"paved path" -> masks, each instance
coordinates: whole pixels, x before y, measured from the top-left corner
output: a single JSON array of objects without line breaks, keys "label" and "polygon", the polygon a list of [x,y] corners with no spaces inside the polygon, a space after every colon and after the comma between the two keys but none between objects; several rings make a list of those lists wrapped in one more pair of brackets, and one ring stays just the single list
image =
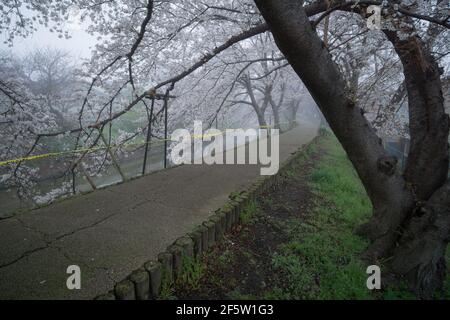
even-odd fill
[{"label": "paved path", "polygon": [[[113,288],[114,284],[122,279],[164,250],[173,241],[189,232],[208,217],[218,208],[225,204],[231,192],[243,190],[261,175],[257,165],[185,165],[156,173],[122,184],[95,191],[89,194],[72,198],[52,205],[0,221],[0,299],[90,299]],[[298,128],[282,135],[280,139],[280,162],[284,161],[302,145],[312,140],[317,131],[317,125],[301,124]],[[67,267],[74,264],[80,266],[82,274],[82,289],[70,291],[66,287]]]}]

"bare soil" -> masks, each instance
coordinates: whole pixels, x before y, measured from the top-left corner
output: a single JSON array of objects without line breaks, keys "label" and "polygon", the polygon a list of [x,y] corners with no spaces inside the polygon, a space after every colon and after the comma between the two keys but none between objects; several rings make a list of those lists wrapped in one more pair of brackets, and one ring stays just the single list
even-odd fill
[{"label": "bare soil", "polygon": [[212,248],[208,254],[203,257],[202,263],[204,267],[203,275],[197,283],[178,285],[175,289],[175,296],[179,299],[252,299],[264,298],[266,292],[270,292],[274,288],[282,288],[286,286],[283,282],[283,277],[272,269],[272,257],[281,245],[289,240],[285,227],[293,218],[306,221],[312,210],[314,197],[307,185],[305,178],[321,155],[321,151],[315,151],[312,155],[295,162],[294,166],[284,174],[277,185],[257,199],[257,211],[249,223],[243,226],[238,226],[219,244]]}]

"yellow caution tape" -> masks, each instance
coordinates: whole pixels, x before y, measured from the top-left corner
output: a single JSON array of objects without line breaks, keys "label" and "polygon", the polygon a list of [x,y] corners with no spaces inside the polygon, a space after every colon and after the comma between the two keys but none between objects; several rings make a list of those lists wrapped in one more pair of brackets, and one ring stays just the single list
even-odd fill
[{"label": "yellow caution tape", "polygon": [[[4,166],[10,164],[40,159],[52,157],[56,157],[64,155],[68,155],[81,153],[85,153],[85,152],[89,153],[110,148],[113,149],[121,147],[141,146],[147,144],[147,142],[142,143],[138,143],[121,145],[114,145],[110,146],[86,148],[68,151],[56,152],[42,154],[36,155],[32,155],[8,160],[0,161],[0,166]],[[220,133],[214,134],[193,135],[194,138],[199,138],[210,137],[220,135],[224,133],[222,130]],[[150,144],[155,140],[160,142],[169,141],[173,141],[170,139],[165,139],[153,138]],[[267,128],[271,128],[274,126],[266,125],[264,126],[260,126],[257,128],[263,129]]]}]

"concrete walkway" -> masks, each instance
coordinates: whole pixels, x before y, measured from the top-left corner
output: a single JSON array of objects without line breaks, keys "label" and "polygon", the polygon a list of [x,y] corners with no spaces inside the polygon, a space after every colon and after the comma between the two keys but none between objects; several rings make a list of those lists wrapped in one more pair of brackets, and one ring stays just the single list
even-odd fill
[{"label": "concrete walkway", "polygon": [[[207,218],[217,209],[225,204],[231,192],[244,190],[261,175],[257,165],[185,165],[156,173],[119,185],[113,186],[0,221],[0,299],[90,299],[113,288],[115,283],[123,279],[146,262],[153,259],[177,238],[183,236]],[[299,127],[280,136],[280,159],[281,163],[300,147],[314,138],[319,125],[302,123]],[[66,286],[66,270],[69,265],[78,265],[81,269],[82,289],[70,291]]]}]

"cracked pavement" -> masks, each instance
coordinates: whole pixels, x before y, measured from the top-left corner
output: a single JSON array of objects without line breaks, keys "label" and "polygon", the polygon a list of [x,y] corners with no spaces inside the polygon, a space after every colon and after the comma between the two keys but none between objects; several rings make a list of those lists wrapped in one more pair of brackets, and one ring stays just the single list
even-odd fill
[{"label": "cracked pavement", "polygon": [[[20,214],[0,221],[0,299],[91,299],[112,289],[115,283],[123,279],[146,262],[153,259],[176,239],[184,235],[210,216],[213,212],[225,204],[231,192],[244,190],[254,181],[260,177],[259,165],[186,165],[154,173],[140,178],[61,201],[45,207]],[[301,123],[299,127],[280,136],[280,164],[300,147],[314,138],[318,128],[317,124]],[[66,270],[69,265],[78,265],[81,269],[81,290],[68,290],[66,286],[67,277]]]}]

